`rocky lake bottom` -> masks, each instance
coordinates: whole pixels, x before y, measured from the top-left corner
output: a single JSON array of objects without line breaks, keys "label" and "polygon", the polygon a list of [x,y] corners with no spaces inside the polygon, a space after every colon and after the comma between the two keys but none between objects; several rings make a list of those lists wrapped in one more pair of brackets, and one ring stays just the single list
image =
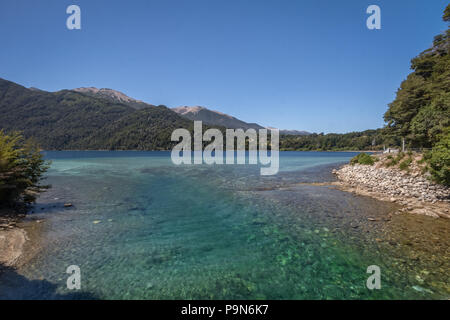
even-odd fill
[{"label": "rocky lake bottom", "polygon": [[[331,170],[348,161],[356,153],[310,152],[280,152],[280,173],[275,176],[260,177],[259,167],[248,165],[207,165],[175,166],[170,162],[170,154],[165,152],[49,152],[45,155],[53,161],[47,180],[54,187],[41,196],[34,209],[21,224],[29,235],[27,250],[33,253],[25,264],[0,274],[0,298],[33,299],[349,299],[450,299],[450,286],[448,274],[450,267],[450,220],[410,214],[397,214],[399,205],[341,191],[332,186],[312,184],[334,180]],[[78,265],[81,271],[81,290],[76,292],[66,289],[67,269],[71,265]],[[367,268],[373,264],[381,269],[381,290],[369,290],[366,286]],[[65,202],[74,205],[65,208]]]}]

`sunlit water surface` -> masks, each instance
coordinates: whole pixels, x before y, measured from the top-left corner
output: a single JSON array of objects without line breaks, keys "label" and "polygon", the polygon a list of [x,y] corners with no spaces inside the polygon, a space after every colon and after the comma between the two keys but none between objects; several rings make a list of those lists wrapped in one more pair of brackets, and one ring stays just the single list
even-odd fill
[{"label": "sunlit water surface", "polygon": [[[332,187],[310,184],[334,180],[330,170],[350,159],[356,153],[299,152],[281,152],[281,172],[275,176],[261,176],[258,165],[196,165],[174,166],[168,152],[48,152],[45,156],[53,162],[46,181],[54,187],[41,196],[32,214],[28,216],[30,230],[39,224],[39,236],[32,240],[41,248],[33,258],[16,272],[7,272],[0,276],[0,298],[55,299],[95,298],[100,299],[358,299],[449,298],[450,294],[448,279],[449,261],[449,221],[418,216],[394,215],[394,205],[340,191]],[[77,264],[81,269],[81,290],[75,293],[66,288],[66,267]],[[382,289],[370,290],[366,287],[367,269],[371,264],[381,267]],[[70,209],[62,207],[67,202],[74,204]]]}]

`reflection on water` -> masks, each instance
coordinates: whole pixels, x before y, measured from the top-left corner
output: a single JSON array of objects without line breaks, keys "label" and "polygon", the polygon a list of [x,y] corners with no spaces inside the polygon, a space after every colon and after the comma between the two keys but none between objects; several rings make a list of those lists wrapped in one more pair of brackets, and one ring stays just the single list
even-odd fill
[{"label": "reflection on water", "polygon": [[[297,183],[331,181],[331,167],[352,157],[353,153],[281,153],[281,170],[277,176],[260,176],[258,166],[172,166],[168,153],[110,152],[62,152],[47,154],[53,161],[48,180],[54,187],[41,197],[30,219],[44,219],[41,235],[42,251],[19,271],[22,278],[48,283],[52,286],[27,286],[25,282],[8,279],[7,272],[0,277],[0,297],[27,298],[42,298],[67,297],[65,269],[70,265],[79,265],[82,273],[82,292],[88,296],[104,299],[327,299],[448,298],[450,294],[447,272],[449,268],[449,221],[426,217],[391,214],[397,209],[394,205],[336,190],[332,188]],[[382,289],[371,291],[365,287],[368,265],[381,266]],[[61,208],[64,202],[74,203],[72,208]]]}]

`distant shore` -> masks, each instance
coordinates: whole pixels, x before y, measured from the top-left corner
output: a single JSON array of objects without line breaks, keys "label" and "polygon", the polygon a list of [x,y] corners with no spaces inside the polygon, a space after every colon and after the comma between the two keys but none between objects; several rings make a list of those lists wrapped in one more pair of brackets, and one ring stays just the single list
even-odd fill
[{"label": "distant shore", "polygon": [[[117,152],[127,152],[131,151],[132,152],[171,152],[171,149],[163,150],[150,150],[128,149],[116,149],[112,150],[106,149],[65,149],[63,150],[42,150],[42,152]],[[360,153],[364,152],[369,153],[379,153],[383,150],[278,150],[281,152],[334,152],[338,153],[343,152],[356,152]],[[237,151],[236,149],[232,151]]]}]

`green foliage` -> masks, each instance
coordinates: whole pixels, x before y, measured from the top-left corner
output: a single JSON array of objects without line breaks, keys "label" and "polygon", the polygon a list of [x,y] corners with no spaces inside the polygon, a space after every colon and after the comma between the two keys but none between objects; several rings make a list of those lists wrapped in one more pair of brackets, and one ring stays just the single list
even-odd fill
[{"label": "green foliage", "polygon": [[411,164],[412,163],[412,159],[413,158],[409,157],[407,158],[401,162],[400,161],[399,168],[401,170],[407,170]]},{"label": "green foliage", "polygon": [[429,164],[432,177],[435,182],[441,183],[447,186],[450,186],[450,130],[448,130],[443,136],[440,140],[433,148],[430,154]]},{"label": "green foliage", "polygon": [[18,202],[22,202],[26,204],[34,202],[38,194],[48,187],[39,185],[43,175],[48,168],[49,163],[45,161],[36,144],[32,141],[23,139],[21,135],[17,133],[6,135],[1,129],[0,134],[0,206],[10,206]]},{"label": "green foliage", "polygon": [[[450,30],[449,29],[435,37],[431,48],[423,52],[411,61],[411,67],[413,71],[401,85],[396,97],[383,117],[387,123],[385,130],[386,135],[406,137],[410,147],[419,147],[432,148],[431,152],[425,153],[419,164],[427,163],[422,170],[431,172],[432,178],[437,182],[449,185],[450,181],[449,164],[450,159],[449,142],[450,114]],[[450,22],[450,4],[444,10],[443,21]],[[411,155],[409,158],[401,162],[399,167],[404,170],[409,168]],[[388,161],[387,166],[397,165],[401,160],[397,157]]]},{"label": "green foliage", "polygon": [[351,159],[350,162],[351,165],[359,164],[366,165],[373,165],[374,163],[375,162],[373,157],[368,154],[364,153],[361,153]]},{"label": "green foliage", "polygon": [[449,22],[450,20],[450,3],[446,8],[444,12],[443,19],[444,21]]},{"label": "green foliage", "polygon": [[[394,157],[390,155],[387,158],[391,160],[385,163],[387,164],[384,164],[388,167],[394,166],[400,163],[401,160],[405,157],[405,153],[401,152],[400,152]],[[409,167],[409,164],[408,165]]]},{"label": "green foliage", "polygon": [[405,157],[405,153],[403,152],[399,152],[396,157],[397,158],[395,158],[397,162],[399,162]]},{"label": "green foliage", "polygon": [[426,161],[426,159],[424,155],[420,160],[417,161],[418,164],[424,164]]},{"label": "green foliage", "polygon": [[393,158],[391,161],[386,162],[385,166],[386,164],[386,168],[387,167],[395,166],[397,163]]},{"label": "green foliage", "polygon": [[67,90],[56,92],[35,91],[23,87],[12,82],[0,79],[0,127],[7,132],[21,131],[25,137],[33,137],[44,150],[93,150],[97,149],[120,150],[153,150],[170,149],[174,144],[171,140],[172,131],[177,128],[186,128],[192,131],[194,122],[183,118],[164,106],[151,106],[138,110],[126,104],[115,103],[107,99],[93,97],[89,95]]},{"label": "green foliage", "polygon": [[387,142],[382,130],[378,129],[379,130],[368,130],[361,132],[354,132],[343,134],[337,134],[333,133],[327,134],[315,134],[299,136],[287,135],[282,135],[280,138],[280,150],[291,151],[334,151],[357,150],[380,150],[383,146]]},{"label": "green foliage", "polygon": [[[438,142],[438,138],[450,124],[450,33],[448,28],[445,32],[435,37],[432,47],[422,53],[411,61],[411,67],[413,71],[401,85],[396,97],[383,117],[387,123],[386,133],[407,138],[411,147],[431,147]],[[448,5],[444,13],[444,21],[450,21],[449,14],[450,7]]]}]

